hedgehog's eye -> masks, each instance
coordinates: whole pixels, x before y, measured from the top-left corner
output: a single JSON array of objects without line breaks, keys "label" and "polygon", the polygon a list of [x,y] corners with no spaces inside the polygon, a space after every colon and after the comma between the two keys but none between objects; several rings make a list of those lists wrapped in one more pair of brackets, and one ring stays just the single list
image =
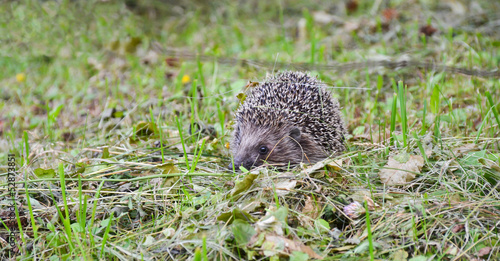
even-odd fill
[{"label": "hedgehog's eye", "polygon": [[265,146],[261,146],[259,149],[259,153],[262,155],[263,155],[267,154],[268,150],[269,149]]}]

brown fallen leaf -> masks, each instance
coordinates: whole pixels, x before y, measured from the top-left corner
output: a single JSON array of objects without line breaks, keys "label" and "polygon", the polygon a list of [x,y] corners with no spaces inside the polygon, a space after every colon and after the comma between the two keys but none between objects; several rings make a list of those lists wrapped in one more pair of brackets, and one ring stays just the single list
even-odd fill
[{"label": "brown fallen leaf", "polygon": [[301,171],[301,174],[310,175],[315,172],[322,169],[326,166],[333,168],[333,170],[340,170],[342,166],[342,159],[326,159],[319,162],[318,162],[311,166],[308,166]]},{"label": "brown fallen leaf", "polygon": [[312,218],[312,219],[316,219],[319,215],[321,211],[321,207],[319,210],[316,203],[313,201],[312,197],[306,196],[307,198],[304,206],[302,210],[302,213]]},{"label": "brown fallen leaf", "polygon": [[356,11],[358,8],[359,4],[357,0],[348,0],[345,5],[346,9],[349,12],[347,13],[352,13]]},{"label": "brown fallen leaf", "polygon": [[273,250],[273,248],[279,249],[281,245],[284,246],[284,252],[289,255],[295,251],[299,251],[307,254],[311,258],[320,259],[318,260],[323,260],[323,257],[314,252],[310,247],[297,240],[292,240],[282,236],[270,234],[265,235],[265,240],[262,245],[265,250]]},{"label": "brown fallen leaf", "polygon": [[376,210],[374,209],[380,206],[372,200],[374,199],[372,199],[366,195],[364,195],[364,199],[367,203],[367,205],[369,210]]},{"label": "brown fallen leaf", "polygon": [[141,59],[141,63],[145,65],[150,65],[155,64],[157,63],[159,59],[159,54],[154,51],[150,50],[145,54],[142,55]]},{"label": "brown fallen leaf", "polygon": [[401,185],[411,181],[415,178],[415,172],[419,173],[423,166],[424,162],[423,157],[416,155],[411,155],[404,153],[393,157],[390,157],[387,163],[384,167],[379,173],[379,176],[382,182],[387,185]]},{"label": "brown fallen leaf", "polygon": [[63,140],[67,142],[72,141],[76,138],[75,137],[74,133],[68,132],[64,132],[62,135]]},{"label": "brown fallen leaf", "polygon": [[231,180],[232,181],[228,181],[224,183],[224,187],[229,188],[233,188],[235,186],[235,182]]},{"label": "brown fallen leaf", "polygon": [[455,256],[458,254],[459,249],[454,245],[450,243],[445,247],[445,253],[450,255]]},{"label": "brown fallen leaf", "polygon": [[322,24],[327,24],[335,22],[339,23],[343,23],[343,20],[340,18],[326,12],[322,10],[318,11],[312,12],[312,15],[315,22]]},{"label": "brown fallen leaf", "polygon": [[[343,29],[346,33],[349,33],[354,31],[358,31],[360,28],[361,27],[360,22],[355,21],[355,22],[350,21],[346,21],[344,24]],[[361,115],[361,113],[358,113],[357,117],[356,115],[356,111],[357,113],[358,109],[355,109],[355,117],[353,118],[359,118]],[[359,110],[360,112],[360,109]]]},{"label": "brown fallen leaf", "polygon": [[409,255],[408,254],[405,250],[401,249],[396,251],[392,254],[392,260],[396,261],[403,260],[407,260]]},{"label": "brown fallen leaf", "polygon": [[482,248],[478,251],[476,255],[480,257],[482,257],[488,255],[491,251],[491,247],[484,247]]},{"label": "brown fallen leaf", "polygon": [[341,159],[336,159],[338,160],[328,161],[326,164],[326,166],[330,167],[334,170],[338,171],[341,170],[343,162],[343,160]]},{"label": "brown fallen leaf", "polygon": [[451,231],[454,233],[457,233],[461,231],[465,228],[465,225],[463,224],[458,224],[454,226]]},{"label": "brown fallen leaf", "polygon": [[399,14],[397,10],[393,8],[387,8],[382,11],[382,15],[386,22],[390,22],[391,20],[396,19],[398,18]]},{"label": "brown fallen leaf", "polygon": [[285,180],[275,184],[275,188],[277,195],[282,196],[284,196],[290,193],[295,187],[297,183],[297,181],[295,180]]},{"label": "brown fallen leaf", "polygon": [[312,229],[314,225],[314,219],[315,221],[321,212],[321,208],[318,209],[318,207],[313,200],[313,198],[307,196],[304,206],[301,211],[304,215],[299,215],[298,219],[301,225],[302,226],[307,228]]},{"label": "brown fallen leaf", "polygon": [[455,148],[452,150],[455,155],[457,157],[465,154],[471,151],[477,150],[478,148],[476,144],[472,143],[467,143],[469,144],[465,144],[459,147]]},{"label": "brown fallen leaf", "polygon": [[430,25],[427,25],[420,27],[420,33],[424,34],[426,36],[432,36],[436,31],[437,33],[437,29]]},{"label": "brown fallen leaf", "polygon": [[172,57],[167,57],[165,60],[166,64],[170,67],[180,67],[180,62],[178,58]]},{"label": "brown fallen leaf", "polygon": [[356,247],[356,245],[346,245],[348,246],[344,246],[335,248],[329,248],[334,252],[343,252],[347,251]]}]

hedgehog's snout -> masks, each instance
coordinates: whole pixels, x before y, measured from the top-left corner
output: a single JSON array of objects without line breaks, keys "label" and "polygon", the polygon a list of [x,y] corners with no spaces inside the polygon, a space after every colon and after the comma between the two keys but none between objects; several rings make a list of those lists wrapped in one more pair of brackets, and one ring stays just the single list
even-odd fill
[{"label": "hedgehog's snout", "polygon": [[228,163],[230,164],[226,167],[230,170],[234,169],[233,168],[233,164],[232,163]]},{"label": "hedgehog's snout", "polygon": [[[242,166],[248,170],[255,166],[254,161],[248,159],[244,160],[238,158],[234,158],[234,169],[237,171],[239,171],[240,166]],[[231,163],[228,165],[228,169],[232,170],[233,168],[233,163]]]}]

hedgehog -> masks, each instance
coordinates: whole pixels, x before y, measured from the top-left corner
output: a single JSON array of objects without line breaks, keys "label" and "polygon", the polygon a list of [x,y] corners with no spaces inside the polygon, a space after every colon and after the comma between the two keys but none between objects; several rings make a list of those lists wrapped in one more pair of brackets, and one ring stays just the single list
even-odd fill
[{"label": "hedgehog", "polygon": [[238,169],[241,165],[247,169],[259,166],[266,162],[272,165],[296,165],[302,162],[307,163],[315,163],[345,150],[344,137],[346,130],[340,111],[339,103],[324,89],[321,81],[305,72],[284,71],[268,77],[261,83],[254,87],[235,114],[234,131],[230,147],[235,161],[227,167]]}]

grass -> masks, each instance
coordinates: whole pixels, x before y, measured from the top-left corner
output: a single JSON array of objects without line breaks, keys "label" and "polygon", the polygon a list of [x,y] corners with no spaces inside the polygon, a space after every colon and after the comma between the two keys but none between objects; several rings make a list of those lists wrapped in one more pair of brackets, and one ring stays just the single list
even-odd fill
[{"label": "grass", "polygon": [[[498,26],[494,25],[500,6],[494,1],[449,4],[425,1],[358,1],[358,7],[347,10],[344,3],[285,1],[203,2],[131,1],[0,1],[0,82],[0,177],[2,242],[7,242],[7,232],[13,231],[16,246],[10,253],[8,244],[1,243],[1,259],[17,256],[19,260],[202,260],[279,259],[303,260],[322,257],[326,260],[430,260],[500,260],[500,115],[499,76],[470,76],[438,70],[443,65],[486,71],[498,70],[500,59]],[[307,68],[326,83],[333,96],[338,99],[348,126],[347,151],[333,159],[342,164],[329,163],[314,171],[300,166],[283,173],[267,168],[255,173],[226,170],[232,160],[228,149],[231,136],[233,115],[239,104],[238,96],[249,81],[260,81],[274,69],[282,69]],[[383,184],[379,176],[390,157],[405,154],[422,156],[425,163],[414,179],[398,186]],[[413,61],[427,61],[437,66],[429,68],[404,67],[396,68],[347,66],[369,60],[396,61],[405,55]],[[15,190],[16,216],[11,220],[7,156],[10,152],[16,155]],[[171,55],[154,49],[153,42],[178,53]],[[438,30],[430,36],[420,32],[426,24]],[[345,207],[355,214],[348,215]]]}]

